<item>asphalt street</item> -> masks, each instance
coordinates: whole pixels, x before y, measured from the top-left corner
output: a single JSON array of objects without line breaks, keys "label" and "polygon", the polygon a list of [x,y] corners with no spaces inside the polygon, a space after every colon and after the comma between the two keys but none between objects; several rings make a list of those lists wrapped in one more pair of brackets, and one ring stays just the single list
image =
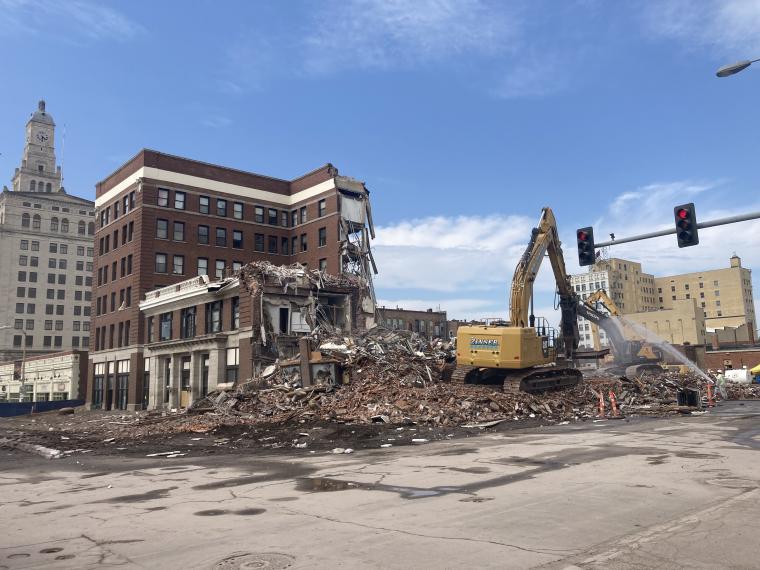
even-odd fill
[{"label": "asphalt street", "polygon": [[64,459],[49,460],[17,450],[0,449],[0,525],[0,568],[285,568],[635,568],[759,568],[760,559],[755,522],[760,511],[760,402],[730,402],[705,415],[634,420],[612,420],[482,435],[474,438],[336,454],[324,452],[270,455],[260,452],[204,457],[149,457],[76,453]]}]

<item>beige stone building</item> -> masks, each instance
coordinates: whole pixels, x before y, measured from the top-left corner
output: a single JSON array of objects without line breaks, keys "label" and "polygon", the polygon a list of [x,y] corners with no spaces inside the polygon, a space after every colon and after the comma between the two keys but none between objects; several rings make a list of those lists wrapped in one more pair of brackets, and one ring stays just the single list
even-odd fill
[{"label": "beige stone building", "polygon": [[745,325],[754,334],[757,323],[754,310],[751,275],[751,270],[742,267],[740,258],[734,254],[730,259],[729,268],[702,271],[655,278],[657,294],[658,308],[667,310],[673,307],[678,301],[693,299],[704,310],[706,318],[706,327],[708,331],[728,327],[741,327]]},{"label": "beige stone building", "polygon": [[[704,346],[706,337],[705,315],[694,298],[673,301],[668,309],[662,309],[654,311],[645,311],[625,315],[626,320],[640,325],[640,327],[624,325],[626,338],[650,341],[663,340],[674,345],[695,345]],[[649,335],[642,328],[656,336]]]},{"label": "beige stone building", "polygon": [[0,402],[39,402],[69,400],[75,400],[83,397],[84,387],[86,383],[87,363],[87,351],[68,351],[45,355],[29,357],[25,360],[0,362]]},{"label": "beige stone building", "polygon": [[20,167],[16,169],[12,181],[12,192],[5,187],[0,195],[0,336],[0,361],[13,360],[47,353],[88,348],[93,261],[94,202],[67,194],[61,185],[61,170],[56,164],[55,146],[55,123],[42,102],[27,122],[25,144]]},{"label": "beige stone building", "polygon": [[[654,275],[643,272],[641,263],[619,258],[610,258],[601,260],[592,266],[588,272],[571,276],[571,285],[579,296],[585,300],[591,294],[600,289],[605,290],[615,303],[620,311],[625,314],[657,310]],[[593,337],[590,323],[585,319],[579,316],[578,321],[580,337],[580,347],[585,348],[593,348]],[[600,331],[600,341],[602,345],[607,345],[607,340],[604,331]]]}]

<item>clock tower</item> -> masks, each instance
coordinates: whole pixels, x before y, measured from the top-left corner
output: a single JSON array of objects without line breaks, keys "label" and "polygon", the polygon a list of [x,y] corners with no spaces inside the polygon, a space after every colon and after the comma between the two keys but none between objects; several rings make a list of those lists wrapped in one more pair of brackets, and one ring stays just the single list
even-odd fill
[{"label": "clock tower", "polygon": [[38,104],[38,110],[32,114],[26,126],[26,137],[21,166],[15,169],[12,185],[14,191],[55,193],[62,191],[61,182],[61,169],[56,163],[54,144],[55,124],[51,115],[45,111],[45,101],[41,100]]}]

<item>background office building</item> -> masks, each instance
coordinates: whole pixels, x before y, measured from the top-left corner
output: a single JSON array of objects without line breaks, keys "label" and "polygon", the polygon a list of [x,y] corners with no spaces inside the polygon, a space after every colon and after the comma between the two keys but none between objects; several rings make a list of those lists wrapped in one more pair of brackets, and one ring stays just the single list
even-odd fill
[{"label": "background office building", "polygon": [[45,101],[40,101],[38,107],[26,124],[25,144],[21,164],[14,172],[11,191],[4,187],[0,199],[0,321],[0,361],[7,361],[29,356],[55,352],[86,349],[89,343],[90,310],[93,260],[93,239],[95,231],[94,202],[66,194],[61,184],[61,169],[56,164],[55,146],[55,122],[45,108]]},{"label": "background office building", "polygon": [[[206,274],[212,282],[230,275],[249,261],[266,260],[276,265],[299,263],[337,275],[345,271],[369,271],[372,265],[368,242],[372,229],[369,193],[362,182],[341,175],[330,163],[294,180],[283,180],[147,150],[142,151],[96,186],[95,268],[92,305],[93,319],[90,347],[92,383],[86,396],[90,406],[141,409],[149,399],[144,384],[144,347],[149,341],[145,317],[138,308],[148,292]],[[93,402],[93,392],[100,395]]]}]

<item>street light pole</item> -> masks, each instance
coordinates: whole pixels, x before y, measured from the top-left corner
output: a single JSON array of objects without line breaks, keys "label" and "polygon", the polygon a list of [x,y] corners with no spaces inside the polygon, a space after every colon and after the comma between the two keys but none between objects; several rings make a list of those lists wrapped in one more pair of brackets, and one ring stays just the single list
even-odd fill
[{"label": "street light pole", "polygon": [[753,63],[760,61],[760,59],[756,59],[752,60],[745,60],[741,61],[728,65],[724,66],[717,70],[716,75],[718,77],[725,77],[733,75],[738,73],[742,71],[748,67]]}]

